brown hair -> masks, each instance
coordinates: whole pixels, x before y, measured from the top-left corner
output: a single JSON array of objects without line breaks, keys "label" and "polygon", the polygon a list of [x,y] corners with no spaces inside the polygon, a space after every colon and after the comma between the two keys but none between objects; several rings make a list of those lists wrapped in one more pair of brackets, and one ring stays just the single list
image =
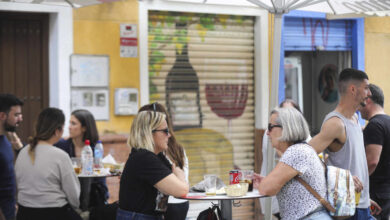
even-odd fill
[{"label": "brown hair", "polygon": [[35,149],[38,142],[39,141],[44,140],[42,141],[48,140],[54,135],[57,130],[62,130],[65,121],[65,117],[63,113],[60,109],[54,108],[46,108],[39,114],[38,119],[35,126],[35,133],[34,137],[30,137],[29,140],[30,148],[28,153],[29,153],[31,159],[33,164],[34,164],[35,158]]},{"label": "brown hair", "polygon": [[283,106],[285,103],[289,103],[297,110],[301,113],[302,113],[302,112],[299,106],[294,100],[290,99],[285,99],[284,101],[279,104],[279,108],[283,108]]},{"label": "brown hair", "polygon": [[168,141],[168,146],[167,155],[172,162],[177,166],[183,169],[184,165],[184,150],[183,148],[177,141],[174,134],[173,129],[172,123],[168,113],[164,107],[164,106],[156,102],[155,103],[149,104],[142,106],[139,110],[139,112],[144,111],[150,111],[161,112],[165,114],[167,123],[171,136]]},{"label": "brown hair", "polygon": [[99,139],[99,135],[97,129],[96,123],[94,117],[91,112],[87,111],[89,110],[80,109],[72,112],[71,115],[72,115],[77,118],[77,119],[80,123],[82,127],[85,127],[85,131],[83,135],[83,141],[87,140],[86,139],[90,140],[91,144],[96,145],[96,144]]}]

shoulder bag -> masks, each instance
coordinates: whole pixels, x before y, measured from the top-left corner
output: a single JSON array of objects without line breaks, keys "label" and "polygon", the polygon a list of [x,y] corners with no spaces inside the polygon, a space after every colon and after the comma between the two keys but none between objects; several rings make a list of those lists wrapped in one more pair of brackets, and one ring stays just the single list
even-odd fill
[{"label": "shoulder bag", "polygon": [[345,219],[350,217],[354,215],[356,206],[355,201],[355,192],[353,179],[351,174],[349,170],[344,169],[332,166],[325,166],[325,173],[327,189],[327,200],[323,198],[307,183],[300,177],[296,176],[295,178],[317,199],[318,199],[323,206],[328,210],[330,215],[335,219]]}]

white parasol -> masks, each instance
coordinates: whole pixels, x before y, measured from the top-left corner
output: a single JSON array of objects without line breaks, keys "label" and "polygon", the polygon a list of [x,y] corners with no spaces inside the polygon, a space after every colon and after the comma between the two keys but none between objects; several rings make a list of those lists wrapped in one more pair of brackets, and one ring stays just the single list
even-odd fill
[{"label": "white parasol", "polygon": [[37,4],[66,6],[70,6],[76,8],[105,3],[117,1],[119,0],[0,0],[0,2],[4,2],[21,3],[30,3]]}]

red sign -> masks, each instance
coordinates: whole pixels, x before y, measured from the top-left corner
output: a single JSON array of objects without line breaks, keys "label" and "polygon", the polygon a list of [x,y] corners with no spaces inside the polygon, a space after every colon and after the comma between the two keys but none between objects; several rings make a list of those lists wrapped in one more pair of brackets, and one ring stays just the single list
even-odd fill
[{"label": "red sign", "polygon": [[137,46],[137,38],[131,38],[121,37],[120,40],[120,45],[123,46]]}]

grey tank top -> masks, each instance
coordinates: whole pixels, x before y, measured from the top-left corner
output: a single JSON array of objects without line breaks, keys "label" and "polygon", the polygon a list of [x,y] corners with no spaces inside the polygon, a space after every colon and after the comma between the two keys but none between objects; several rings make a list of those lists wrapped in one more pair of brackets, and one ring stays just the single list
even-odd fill
[{"label": "grey tank top", "polygon": [[339,151],[335,152],[331,152],[327,149],[324,151],[330,155],[326,164],[350,170],[353,176],[357,176],[363,184],[363,190],[361,194],[360,200],[357,208],[367,208],[370,206],[369,191],[369,179],[367,163],[364,145],[363,135],[361,126],[356,122],[354,122],[346,118],[338,112],[334,111],[331,112],[325,117],[324,122],[333,117],[337,117],[341,119],[345,125],[346,131],[346,139],[345,143]]}]

